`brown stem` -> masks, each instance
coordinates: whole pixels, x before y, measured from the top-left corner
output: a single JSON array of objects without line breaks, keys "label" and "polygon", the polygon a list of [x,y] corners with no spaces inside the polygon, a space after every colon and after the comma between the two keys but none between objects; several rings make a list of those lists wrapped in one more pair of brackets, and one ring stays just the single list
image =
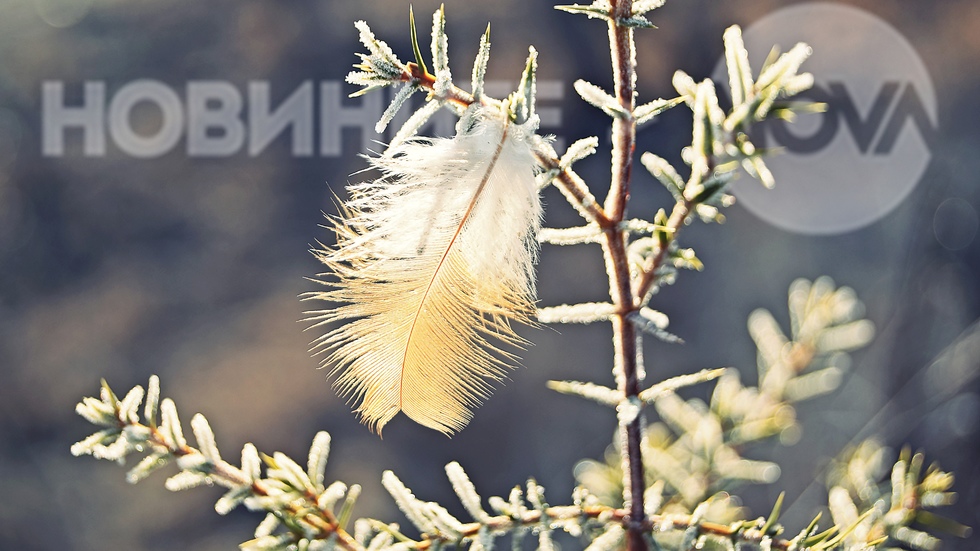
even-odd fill
[{"label": "brown stem", "polygon": [[[641,383],[638,362],[639,339],[635,327],[628,317],[635,309],[624,234],[618,226],[625,218],[635,146],[636,126],[633,116],[635,89],[635,54],[632,29],[618,23],[632,15],[632,0],[612,0],[608,27],[615,96],[625,114],[614,119],[612,129],[613,145],[610,188],[604,207],[613,225],[605,228],[603,244],[612,301],[616,308],[616,315],[612,318],[617,385],[627,399],[639,396]],[[626,524],[629,551],[646,551],[644,537],[646,518],[642,498],[646,488],[641,448],[642,432],[642,416],[638,416],[620,429],[623,433],[621,454],[624,474],[624,506],[630,512]]]},{"label": "brown stem", "polygon": [[634,107],[635,85],[635,52],[632,29],[619,24],[619,20],[629,18],[632,10],[632,0],[611,0],[612,10],[610,15],[609,30],[610,49],[614,81],[614,93],[625,115],[617,116],[613,122],[612,134],[613,138],[612,183],[605,204],[605,209],[611,219],[622,221],[628,199],[633,157],[635,146],[636,125],[632,113]]},{"label": "brown stem", "polygon": [[691,201],[684,199],[676,203],[666,225],[666,241],[653,257],[648,258],[642,269],[633,291],[633,306],[638,309],[644,305],[647,296],[656,282],[658,270],[667,258],[667,254],[671,244],[690,216],[693,205]]},{"label": "brown stem", "polygon": [[[459,539],[477,537],[481,528],[486,527],[492,532],[506,532],[520,526],[532,526],[540,524],[543,516],[550,522],[572,521],[582,519],[607,519],[627,527],[632,526],[630,510],[618,509],[606,506],[554,506],[541,511],[535,510],[526,511],[518,518],[504,515],[492,517],[483,521],[464,524],[459,532]],[[697,522],[689,515],[654,515],[640,523],[639,529],[647,533],[654,533],[666,530],[683,530],[696,524],[700,533],[727,538],[734,542],[759,543],[768,536],[756,528],[747,528],[710,522]],[[441,538],[429,536],[412,543],[411,547],[417,551],[428,551],[436,542],[457,543],[458,540],[445,540]],[[793,541],[771,538],[771,549],[788,550]]]},{"label": "brown stem", "polygon": [[[405,69],[401,77],[401,81],[406,82],[414,82],[420,86],[429,90],[433,90],[436,81],[435,76],[423,70],[420,66],[413,62],[406,63]],[[461,107],[467,107],[475,102],[471,94],[453,85],[442,99]]]},{"label": "brown stem", "polygon": [[539,149],[534,150],[536,159],[541,166],[547,170],[559,170],[555,180],[555,184],[572,205],[587,219],[598,224],[602,228],[616,227],[614,223],[610,220],[603,208],[599,205],[583,180],[573,171],[569,168],[561,168],[558,159]]}]

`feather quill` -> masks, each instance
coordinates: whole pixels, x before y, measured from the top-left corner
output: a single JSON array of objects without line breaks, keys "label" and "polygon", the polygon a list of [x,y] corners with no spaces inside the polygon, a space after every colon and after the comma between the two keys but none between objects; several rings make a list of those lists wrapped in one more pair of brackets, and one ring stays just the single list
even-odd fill
[{"label": "feather quill", "polygon": [[324,363],[333,365],[337,393],[355,403],[361,421],[378,432],[400,411],[420,424],[449,435],[462,429],[472,417],[472,409],[489,396],[494,382],[502,380],[517,361],[510,349],[525,343],[512,329],[512,322],[531,324],[535,291],[533,267],[537,254],[536,233],[540,226],[541,206],[534,177],[536,165],[529,144],[536,120],[518,126],[498,107],[471,107],[461,119],[454,139],[410,139],[369,160],[381,175],[378,179],[349,186],[350,198],[333,224],[337,246],[317,253],[334,277],[323,283],[331,288],[308,297],[337,303],[336,308],[310,313],[315,327],[344,321],[314,342],[314,349],[331,351]]}]

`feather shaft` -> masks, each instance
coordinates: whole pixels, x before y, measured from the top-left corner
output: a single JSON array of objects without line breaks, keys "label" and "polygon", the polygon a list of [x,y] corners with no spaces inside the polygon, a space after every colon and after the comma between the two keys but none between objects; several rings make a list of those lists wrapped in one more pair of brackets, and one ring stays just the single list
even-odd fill
[{"label": "feather shaft", "polygon": [[[485,173],[473,195],[449,244],[442,256],[427,286],[414,317],[407,341],[411,344],[416,325],[434,283],[455,243],[471,214],[481,193],[489,180],[493,167],[497,164],[507,136],[507,128],[505,125],[499,142]],[[399,409],[403,408],[404,370],[403,368],[399,397]],[[402,362],[404,366],[408,361],[409,347],[407,347]]]}]

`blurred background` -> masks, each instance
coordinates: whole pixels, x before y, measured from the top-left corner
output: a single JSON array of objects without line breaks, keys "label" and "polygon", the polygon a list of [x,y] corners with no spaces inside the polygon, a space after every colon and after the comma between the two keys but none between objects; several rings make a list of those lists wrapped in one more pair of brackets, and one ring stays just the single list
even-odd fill
[{"label": "blurred background", "polygon": [[[357,154],[376,137],[357,126],[383,97],[339,100],[354,89],[341,82],[361,49],[352,22],[363,18],[404,59],[410,59],[407,1],[190,0],[0,0],[0,549],[67,549],[226,550],[249,538],[259,517],[240,510],[223,519],[212,511],[218,488],[170,494],[160,473],[134,488],[117,465],[69,456],[69,446],[92,431],[72,410],[81,396],[97,394],[100,376],[121,392],[157,373],[187,422],[198,410],[209,418],[224,454],[233,458],[244,443],[302,458],[316,430],[328,430],[334,443],[327,477],[365,486],[357,515],[402,519],[380,486],[381,470],[393,469],[420,498],[440,500],[459,511],[442,470],[446,462],[458,459],[484,495],[500,495],[532,475],[546,487],[552,504],[569,500],[576,460],[601,457],[615,429],[615,417],[601,407],[546,390],[546,380],[571,379],[611,383],[609,327],[562,326],[524,333],[536,344],[524,354],[524,365],[476,414],[470,426],[451,440],[399,417],[386,428],[383,442],[358,423],[309,355],[300,294],[316,288],[308,279],[321,269],[307,249],[330,234],[320,226],[352,174],[365,166]],[[842,2],[874,14],[905,37],[925,63],[937,93],[938,123],[926,172],[899,206],[868,225],[845,233],[815,236],[778,229],[736,204],[723,227],[695,224],[683,232],[682,245],[696,248],[707,269],[686,274],[652,301],[687,345],[646,344],[647,371],[654,380],[707,367],[735,366],[753,383],[756,358],[744,321],[754,308],[765,307],[786,324],[786,289],[795,278],[827,275],[857,291],[879,331],[874,343],[858,352],[839,392],[800,406],[804,437],[796,446],[752,449],[749,457],[772,457],[784,467],[780,482],[744,492],[753,515],[765,514],[781,488],[792,502],[818,480],[784,518],[791,534],[803,527],[824,498],[822,468],[857,435],[876,433],[893,449],[907,443],[956,473],[960,502],[947,513],[962,523],[980,527],[980,239],[977,235],[980,175],[980,5],[972,0],[871,2]],[[610,86],[605,25],[553,10],[547,1],[446,1],[451,65],[460,85],[466,83],[481,32],[493,21],[490,80],[517,81],[529,43],[538,48],[543,129],[565,142],[598,133],[601,152],[578,167],[600,196],[608,185],[607,118],[578,99],[570,85],[577,77]],[[675,0],[651,15],[659,29],[638,33],[640,101],[671,95],[670,76],[679,67],[698,79],[710,76],[722,54],[721,32],[732,23],[747,26],[791,2]],[[233,108],[237,92],[243,122],[266,82],[269,106],[279,106],[304,86],[311,86],[313,143],[284,132],[265,144],[255,134],[230,141],[205,131],[228,149],[208,157],[190,144],[191,115],[190,84],[210,83],[233,102],[205,101],[200,110]],[[542,305],[605,299],[605,277],[597,245],[543,249],[539,286]],[[678,109],[641,130],[638,147],[675,160],[690,137],[689,116]],[[51,109],[96,105],[101,85],[103,114],[58,132],[45,129],[45,93]],[[670,200],[646,172],[636,169],[632,213],[649,217]],[[146,102],[132,106],[126,126],[109,121],[110,105],[125,105],[124,91],[145,80],[170,112]],[[547,224],[559,228],[579,221],[555,189],[546,190]],[[424,30],[438,1],[418,0],[413,5]],[[980,539],[947,541],[945,550],[973,550]]]}]

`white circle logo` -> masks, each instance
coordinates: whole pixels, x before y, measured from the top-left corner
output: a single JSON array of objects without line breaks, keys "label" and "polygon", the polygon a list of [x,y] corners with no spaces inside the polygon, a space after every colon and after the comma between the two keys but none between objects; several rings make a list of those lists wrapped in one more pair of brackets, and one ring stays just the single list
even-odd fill
[{"label": "white circle logo", "polygon": [[[769,223],[783,229],[806,234],[838,234],[862,228],[891,212],[911,191],[921,178],[930,160],[930,147],[937,134],[938,111],[934,88],[924,64],[910,44],[891,25],[865,11],[840,4],[818,2],[794,5],[774,12],[749,26],[742,34],[752,67],[757,71],[774,44],[785,50],[802,40],[811,46],[814,54],[802,67],[815,75],[815,86],[797,98],[827,103],[826,113],[800,115],[793,124],[776,118],[753,126],[749,134],[757,148],[779,148],[777,153],[765,159],[776,179],[776,188],[769,191],[746,177],[735,182],[731,190],[745,208]],[[728,82],[723,58],[713,74],[717,82]]]}]

